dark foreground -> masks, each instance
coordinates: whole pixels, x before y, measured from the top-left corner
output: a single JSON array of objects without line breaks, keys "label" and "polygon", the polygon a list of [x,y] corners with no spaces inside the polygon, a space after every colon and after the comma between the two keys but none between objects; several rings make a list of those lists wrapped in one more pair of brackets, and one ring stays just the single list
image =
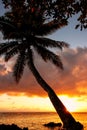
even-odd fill
[{"label": "dark foreground", "polygon": [[[21,128],[14,124],[8,125],[4,124],[0,124],[0,130],[28,130],[28,128],[27,127]],[[57,123],[51,122],[43,125],[46,127],[52,128],[57,127],[60,129],[58,130],[66,130],[66,128],[63,128],[62,124],[61,123]],[[83,130],[83,126],[79,123],[77,122],[78,125],[72,127],[67,129],[67,130]],[[78,126],[80,127],[77,127]],[[80,129],[78,129],[78,128],[79,128]]]},{"label": "dark foreground", "polygon": [[[25,126],[23,129],[14,124],[8,125],[4,124],[0,124],[0,130],[28,130],[27,126],[26,128]],[[56,126],[60,127],[63,125],[61,123],[57,123],[51,122],[47,124],[44,124],[45,127],[53,128],[54,127],[58,127]],[[63,130],[62,128],[61,130]]]},{"label": "dark foreground", "polygon": [[27,130],[29,129],[24,127],[23,129],[14,124],[10,125],[2,124],[0,124],[0,130]]}]

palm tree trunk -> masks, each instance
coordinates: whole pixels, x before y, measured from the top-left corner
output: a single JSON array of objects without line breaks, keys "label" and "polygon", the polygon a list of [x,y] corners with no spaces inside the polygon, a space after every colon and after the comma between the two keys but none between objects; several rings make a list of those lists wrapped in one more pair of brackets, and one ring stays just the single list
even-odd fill
[{"label": "palm tree trunk", "polygon": [[53,105],[56,110],[56,111],[58,114],[60,118],[63,123],[64,127],[68,129],[66,130],[82,130],[83,126],[84,125],[79,124],[81,123],[76,122],[72,115],[71,114],[66,108],[57,96],[56,94],[50,86],[46,83],[38,72],[33,63],[32,60],[31,60],[29,64],[30,69],[32,72],[37,81],[48,94],[49,97]]}]

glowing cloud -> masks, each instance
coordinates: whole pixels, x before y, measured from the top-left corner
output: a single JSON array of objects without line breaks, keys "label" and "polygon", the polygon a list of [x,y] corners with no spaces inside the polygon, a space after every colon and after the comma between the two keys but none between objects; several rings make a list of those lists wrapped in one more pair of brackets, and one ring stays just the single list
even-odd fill
[{"label": "glowing cloud", "polygon": [[[61,99],[65,104],[70,111],[84,110],[85,112],[87,109],[87,104],[86,106],[87,100],[86,101],[87,97],[87,48],[78,48],[76,49],[67,49],[63,52],[61,54],[61,58],[63,62],[64,67],[64,71],[60,70],[48,62],[47,64],[43,62],[41,58],[36,54],[35,55],[36,59],[35,60],[35,64],[38,70],[42,76],[46,81],[55,91],[59,96],[62,95],[67,95],[68,97],[61,98]],[[18,101],[19,96],[20,98],[21,96],[21,102],[23,101],[22,96],[25,96],[29,101],[28,97],[34,100],[35,95],[36,96],[43,97],[41,98],[45,97],[43,101],[42,101],[43,103],[45,99],[45,103],[48,102],[46,98],[47,96],[47,95],[41,87],[36,81],[34,77],[28,68],[25,69],[23,76],[19,84],[16,84],[14,81],[14,77],[13,79],[11,69],[14,63],[14,61],[12,58],[8,64],[4,63],[2,59],[0,59],[0,94],[4,94],[5,93],[9,95],[11,97],[15,96],[15,100],[17,97],[17,100],[14,102]],[[29,107],[31,111],[31,108],[27,105],[26,110],[28,110],[28,107]],[[46,110],[51,107],[48,107],[47,105]],[[70,104],[69,106],[70,102],[72,102],[71,107]],[[43,105],[41,107],[40,105],[41,111]],[[67,100],[68,104],[66,104],[66,101]],[[39,98],[37,101],[40,101]],[[0,105],[2,108],[1,102]],[[36,106],[35,111],[37,108]],[[64,99],[67,99],[65,100],[64,102]],[[39,105],[40,102],[38,102]],[[21,108],[23,107],[18,107]],[[81,105],[82,104],[84,105]],[[4,107],[5,109],[5,106]],[[39,109],[39,106],[38,107]]]}]

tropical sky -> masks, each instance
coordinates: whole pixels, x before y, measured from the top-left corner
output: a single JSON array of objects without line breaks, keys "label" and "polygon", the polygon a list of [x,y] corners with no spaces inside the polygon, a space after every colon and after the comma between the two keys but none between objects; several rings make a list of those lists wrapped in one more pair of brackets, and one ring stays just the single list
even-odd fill
[{"label": "tropical sky", "polygon": [[[64,41],[70,44],[70,48],[64,49],[61,53],[59,50],[55,49],[53,50],[60,56],[64,66],[64,70],[61,70],[57,68],[52,64],[49,62],[45,63],[35,52],[35,64],[40,73],[49,85],[54,89],[56,93],[67,108],[69,111],[82,112],[87,112],[87,30],[80,31],[80,29],[76,30],[75,31],[76,16],[71,19],[70,20],[70,24],[67,26],[46,37],[59,41]],[[4,62],[3,57],[0,57],[0,112],[5,111],[3,112],[12,111],[10,112],[15,111],[25,112],[30,111],[28,112],[35,111],[33,112],[39,111],[37,112],[46,111],[55,111],[55,110],[50,101],[47,95],[41,87],[42,86],[38,85],[35,79],[29,69],[26,67],[22,78],[19,84],[16,84],[12,75],[12,68],[15,62],[15,58],[13,58],[7,63]],[[0,34],[0,44],[3,40],[3,37],[1,33]],[[0,5],[1,7],[0,14],[3,14],[4,11],[2,6]]]}]

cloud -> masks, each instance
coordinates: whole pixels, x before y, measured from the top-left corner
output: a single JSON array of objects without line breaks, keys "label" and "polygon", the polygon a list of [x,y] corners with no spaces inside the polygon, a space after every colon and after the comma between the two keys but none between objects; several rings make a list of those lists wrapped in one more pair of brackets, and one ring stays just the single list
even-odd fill
[{"label": "cloud", "polygon": [[64,52],[62,56],[62,60],[64,65],[64,71],[60,74],[59,79],[63,81],[60,82],[60,84],[64,91],[63,92],[65,91],[65,93],[68,93],[72,95],[73,94],[74,96],[74,94],[78,95],[83,94],[87,94],[86,89],[87,91],[87,68],[86,70],[87,62],[87,48],[79,48],[75,49],[69,49]]},{"label": "cloud", "polygon": [[[60,95],[62,94],[66,94],[70,96],[74,96],[87,95],[87,57],[87,48],[82,48],[78,47],[80,48],[72,49],[70,48],[63,51],[60,55],[64,66],[64,70],[61,70],[56,67],[49,62],[48,63],[44,63],[42,59],[35,53],[35,64],[38,70],[42,76],[50,86],[54,89],[56,93]],[[30,70],[26,67],[22,78],[19,84],[16,84],[12,75],[11,68],[10,71],[5,71],[8,70],[9,66],[13,66],[13,61],[14,60],[10,61],[9,65],[5,66],[7,65],[4,63],[2,64],[0,61],[0,93],[7,93],[10,95],[14,95],[25,94],[29,96],[33,96],[35,95],[42,96],[46,96],[46,93],[36,81]],[[5,72],[3,71],[8,72],[3,75],[1,72]]]}]

